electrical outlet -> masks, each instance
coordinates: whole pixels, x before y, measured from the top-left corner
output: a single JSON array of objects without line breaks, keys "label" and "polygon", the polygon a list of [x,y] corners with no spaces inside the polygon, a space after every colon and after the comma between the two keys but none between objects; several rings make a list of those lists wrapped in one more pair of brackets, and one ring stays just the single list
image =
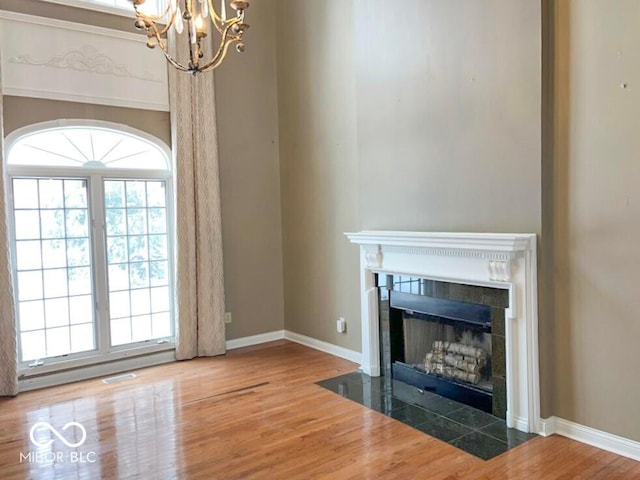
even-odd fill
[{"label": "electrical outlet", "polygon": [[224,318],[225,324],[231,324],[232,322],[232,316],[231,312],[227,312],[224,314]]},{"label": "electrical outlet", "polygon": [[337,327],[337,332],[342,333],[344,333],[346,330],[346,322],[344,318],[342,317],[341,317],[337,320],[336,329]]}]

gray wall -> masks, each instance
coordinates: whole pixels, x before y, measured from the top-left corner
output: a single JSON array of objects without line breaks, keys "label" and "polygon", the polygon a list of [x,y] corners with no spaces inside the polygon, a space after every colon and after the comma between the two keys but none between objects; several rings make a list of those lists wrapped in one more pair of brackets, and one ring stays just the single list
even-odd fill
[{"label": "gray wall", "polygon": [[[315,1],[287,0],[277,2],[278,34],[278,87],[280,139],[280,158],[283,234],[285,305],[285,326],[288,330],[355,350],[360,350],[360,325],[358,257],[356,248],[348,244],[342,232],[357,230],[359,226],[357,207],[358,164],[356,154],[356,85],[354,76],[353,3],[342,0]],[[347,333],[336,333],[336,319],[341,316],[347,320]]]},{"label": "gray wall", "polygon": [[357,2],[356,17],[357,136],[358,140],[360,211],[362,227],[366,229],[383,229],[449,231],[541,232],[540,152],[541,64],[540,59],[540,3],[529,0],[444,1],[438,0],[415,0],[402,3],[407,13],[400,24],[389,20],[389,2],[374,0]]},{"label": "gray wall", "polygon": [[215,73],[216,98],[220,163],[224,260],[227,311],[231,311],[233,322],[227,326],[227,339],[242,337],[284,329],[283,267],[280,204],[280,190],[276,64],[275,0],[261,0],[251,4],[246,20],[250,27],[245,36],[246,51],[241,55],[232,50],[223,64]]},{"label": "gray wall", "polygon": [[637,183],[640,178],[640,63],[638,53],[640,42],[640,3],[636,0],[618,0],[614,3],[591,0],[556,2],[555,15],[555,136],[556,140],[554,182],[555,208],[555,364],[556,368],[554,415],[640,442],[640,418],[638,410],[640,368],[636,357],[640,335],[638,281],[640,255],[637,246],[640,229],[640,190]]}]

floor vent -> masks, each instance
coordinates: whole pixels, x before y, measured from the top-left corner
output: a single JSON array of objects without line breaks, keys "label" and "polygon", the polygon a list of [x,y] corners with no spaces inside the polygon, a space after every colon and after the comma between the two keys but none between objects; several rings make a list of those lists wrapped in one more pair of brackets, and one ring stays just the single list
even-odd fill
[{"label": "floor vent", "polygon": [[104,379],[101,381],[105,384],[109,384],[112,383],[131,379],[136,378],[136,375],[132,373],[128,373],[126,374],[120,375]]}]

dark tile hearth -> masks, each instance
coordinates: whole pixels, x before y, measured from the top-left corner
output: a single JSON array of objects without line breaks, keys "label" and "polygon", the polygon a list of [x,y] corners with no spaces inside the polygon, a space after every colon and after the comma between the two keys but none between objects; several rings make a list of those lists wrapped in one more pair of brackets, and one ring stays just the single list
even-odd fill
[{"label": "dark tile hearth", "polygon": [[479,410],[429,392],[422,392],[416,388],[399,381],[392,380],[388,377],[372,377],[360,372],[354,372],[319,382],[318,385],[369,408],[385,414],[407,425],[450,444],[482,459],[487,460],[503,453],[509,449],[517,446],[536,436],[508,428],[505,421]]}]

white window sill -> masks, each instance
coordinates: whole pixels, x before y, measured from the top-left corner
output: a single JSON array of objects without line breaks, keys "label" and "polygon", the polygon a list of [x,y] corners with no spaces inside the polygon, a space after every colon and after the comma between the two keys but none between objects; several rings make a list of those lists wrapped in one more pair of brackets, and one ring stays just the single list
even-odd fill
[{"label": "white window sill", "polygon": [[98,355],[65,361],[60,361],[35,367],[20,367],[19,372],[19,388],[20,392],[58,385],[115,374],[175,361],[175,346],[172,342],[134,348],[115,352],[104,355]]}]

